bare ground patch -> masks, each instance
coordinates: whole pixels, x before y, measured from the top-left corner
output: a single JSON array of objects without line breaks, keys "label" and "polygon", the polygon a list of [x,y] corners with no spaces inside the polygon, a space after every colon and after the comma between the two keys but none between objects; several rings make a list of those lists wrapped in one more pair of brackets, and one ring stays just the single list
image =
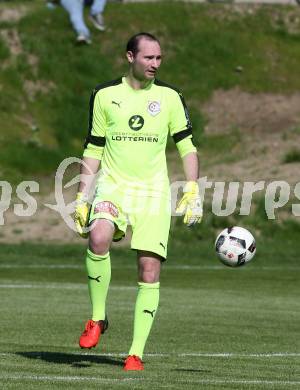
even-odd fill
[{"label": "bare ground patch", "polygon": [[215,91],[211,99],[200,108],[207,117],[208,123],[205,130],[207,134],[228,132],[234,128],[238,128],[250,136],[255,132],[264,135],[270,133],[275,133],[284,131],[294,126],[300,126],[300,93],[295,94],[288,96],[277,94],[268,94],[264,93],[256,94],[251,94],[243,91],[237,88],[226,91],[219,90]]},{"label": "bare ground patch", "polygon": [[52,81],[40,80],[35,81],[29,80],[25,80],[23,84],[24,88],[24,90],[30,102],[35,100],[37,95],[40,94],[46,94],[55,89],[56,85]]},{"label": "bare ground patch", "polygon": [[16,56],[20,55],[23,51],[23,50],[20,38],[18,32],[16,28],[11,28],[13,29],[4,29],[0,31],[0,35],[6,44],[9,49],[12,56]]},{"label": "bare ground patch", "polygon": [[230,132],[237,128],[241,135],[240,147],[242,156],[241,160],[231,163],[224,163],[208,166],[206,174],[218,180],[285,180],[291,183],[299,182],[299,163],[284,164],[283,160],[286,153],[300,145],[300,94],[294,94],[289,96],[270,94],[250,94],[236,88],[228,91],[216,91],[210,100],[201,107],[202,112],[206,115],[208,123],[205,129],[206,134],[227,134],[230,138]]},{"label": "bare ground patch", "polygon": [[23,6],[19,6],[18,8],[0,8],[0,22],[16,23],[17,22],[24,17],[27,13],[28,12],[27,7]]}]

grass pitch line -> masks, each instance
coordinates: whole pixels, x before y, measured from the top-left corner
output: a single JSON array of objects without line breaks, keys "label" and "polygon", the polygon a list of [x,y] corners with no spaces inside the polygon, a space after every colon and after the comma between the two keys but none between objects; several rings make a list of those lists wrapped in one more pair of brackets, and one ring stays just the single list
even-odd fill
[{"label": "grass pitch line", "polygon": [[[22,268],[31,269],[75,269],[84,270],[85,268],[84,264],[28,264],[30,265],[22,264],[9,264],[5,263],[0,265],[0,269],[24,269]],[[172,265],[166,264],[162,266],[172,270],[223,270],[228,268],[221,265]],[[251,268],[252,271],[268,271],[277,270],[300,271],[300,267],[294,266],[288,266],[284,267],[276,266],[273,267],[269,266],[256,266]],[[112,263],[112,269],[136,269],[135,265],[116,266]]]},{"label": "grass pitch line", "polygon": [[[203,353],[186,352],[182,353],[145,353],[144,356],[149,357],[206,357],[229,358],[252,357],[256,357],[260,358],[271,357],[300,357],[300,353],[279,352],[269,353],[230,353],[232,352],[226,353]],[[78,353],[78,355],[91,356],[106,356],[111,357],[115,356],[122,357],[129,355],[124,353],[105,353],[101,354],[101,353],[97,354],[85,353]]]},{"label": "grass pitch line", "polygon": [[223,385],[230,384],[251,385],[269,385],[274,386],[272,385],[293,386],[298,386],[300,383],[300,381],[287,381],[277,380],[279,381],[273,380],[247,380],[231,379],[233,380],[227,379],[202,379],[198,380],[181,380],[176,382],[179,383],[201,384],[225,384]]},{"label": "grass pitch line", "polygon": [[25,380],[48,381],[62,381],[66,382],[81,381],[95,381],[103,383],[117,383],[121,384],[123,382],[140,381],[145,379],[143,377],[137,378],[106,378],[86,376],[85,377],[81,376],[53,376],[49,375],[45,376],[41,375],[25,375],[19,374],[21,375],[0,375],[0,379],[13,380]]},{"label": "grass pitch line", "polygon": [[[269,357],[267,358],[276,357],[300,357],[300,353],[279,352],[269,353],[236,353],[232,352],[224,353],[219,353],[185,352],[183,353],[145,353],[144,356],[149,357],[207,357],[228,358],[253,357],[262,358]],[[76,355],[91,356],[104,356],[111,357],[115,356],[122,357],[129,355],[125,353],[105,353],[101,354],[93,353],[86,353],[75,353]]]},{"label": "grass pitch line", "polygon": [[[24,375],[1,375],[0,379],[13,380],[48,381],[60,381],[65,382],[84,381],[88,382],[92,381],[104,383],[113,383],[121,385],[124,383],[144,380],[144,377],[136,378],[106,378],[86,376],[87,377],[79,376],[53,376],[49,375],[45,376],[39,375]],[[223,379],[201,379],[199,380],[176,380],[176,383],[204,384],[230,384],[253,385],[271,385],[294,386],[299,385],[300,381],[264,380],[255,380]],[[150,383],[158,383],[158,381],[152,379]]]},{"label": "grass pitch line", "polygon": [[[187,352],[179,353],[173,352],[175,353],[145,353],[144,356],[149,357],[185,357],[205,357],[228,358],[239,358],[241,357],[250,358],[254,357],[259,358],[286,357],[300,357],[300,353],[286,352],[260,353],[237,353],[233,352],[219,353],[218,352],[214,353],[191,352]],[[79,352],[74,352],[73,355],[84,356],[88,356],[121,357],[125,357],[129,354],[125,352],[121,353],[119,352],[113,353],[95,353],[85,352],[87,353]],[[15,353],[0,353],[0,356],[4,356],[3,357],[15,355]],[[36,355],[41,355],[41,352],[36,352]]]},{"label": "grass pitch line", "polygon": [[[87,289],[87,284],[80,283],[76,284],[58,284],[54,283],[50,284],[44,283],[46,284],[18,284],[10,283],[8,284],[0,284],[0,288],[7,289],[13,288],[14,289],[59,289],[66,290],[71,289],[69,290],[78,289]],[[137,288],[138,287],[130,286],[110,286],[110,289],[115,290],[136,290]]]},{"label": "grass pitch line", "polygon": [[58,265],[52,264],[31,264],[27,265],[17,264],[0,264],[0,268],[7,269],[12,269],[16,268],[16,269],[20,268],[41,269],[85,269],[85,267],[83,263],[82,265],[76,264],[56,264]]},{"label": "grass pitch line", "polygon": [[178,357],[226,357],[257,357],[300,357],[300,353],[288,353],[281,352],[277,353],[250,353],[248,354],[244,353],[238,354],[240,353],[184,353],[178,354]]},{"label": "grass pitch line", "polygon": [[[5,269],[24,269],[22,268],[31,269],[85,269],[84,264],[28,264],[30,265],[22,264],[0,264],[0,268]],[[196,269],[203,270],[201,269],[215,270],[224,269],[224,266],[220,265],[194,265],[196,266],[190,265],[165,265],[168,269],[189,270],[198,270]],[[118,266],[114,266],[112,263],[112,268],[119,269],[136,269],[136,266],[132,265]],[[283,268],[283,267],[279,269],[287,269],[287,267]],[[300,266],[298,269],[300,270]]]},{"label": "grass pitch line", "polygon": [[[28,265],[24,264],[0,264],[0,268],[5,269],[24,269],[22,268],[31,269],[85,269],[84,263],[83,265],[76,264],[56,264],[58,265],[52,264],[32,264]],[[200,270],[204,269],[213,270],[224,269],[224,266],[220,265],[216,265],[212,266],[208,265],[198,266],[199,265],[194,266],[186,265],[166,265],[167,269],[190,270],[195,270],[199,269]],[[131,265],[119,266],[114,266],[112,263],[112,268],[119,269],[136,269],[136,266]],[[284,268],[279,268],[282,269]]]}]

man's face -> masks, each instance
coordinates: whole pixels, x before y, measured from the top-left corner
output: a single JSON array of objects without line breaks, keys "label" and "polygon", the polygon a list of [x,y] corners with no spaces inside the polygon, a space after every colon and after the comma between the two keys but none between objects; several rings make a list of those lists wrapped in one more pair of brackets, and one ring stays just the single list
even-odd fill
[{"label": "man's face", "polygon": [[135,57],[132,52],[127,52],[127,57],[130,64],[132,68],[133,74],[135,78],[141,81],[154,79],[157,71],[160,66],[161,62],[161,49],[159,43],[145,38],[142,38],[139,42],[137,55],[136,53]]}]

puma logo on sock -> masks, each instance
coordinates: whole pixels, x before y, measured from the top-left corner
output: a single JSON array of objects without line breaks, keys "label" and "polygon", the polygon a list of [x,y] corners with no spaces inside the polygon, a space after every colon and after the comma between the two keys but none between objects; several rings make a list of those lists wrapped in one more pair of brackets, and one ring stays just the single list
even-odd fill
[{"label": "puma logo on sock", "polygon": [[100,275],[94,278],[90,276],[88,276],[88,279],[93,280],[94,280],[100,283],[100,279],[98,279],[102,276]]},{"label": "puma logo on sock", "polygon": [[156,310],[151,311],[147,310],[143,310],[144,313],[146,313],[150,314],[152,318],[154,317],[154,313]]}]

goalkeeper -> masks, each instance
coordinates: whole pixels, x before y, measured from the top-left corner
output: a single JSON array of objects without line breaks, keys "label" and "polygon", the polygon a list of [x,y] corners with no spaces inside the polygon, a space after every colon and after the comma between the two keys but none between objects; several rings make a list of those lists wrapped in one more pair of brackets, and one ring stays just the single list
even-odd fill
[{"label": "goalkeeper", "polygon": [[[132,344],[124,364],[124,370],[143,370],[143,351],[158,308],[161,264],[166,258],[171,213],[170,206],[170,188],[167,170],[165,149],[169,132],[174,140],[182,159],[187,182],[184,188],[184,193],[176,211],[184,214],[184,223],[189,227],[201,221],[202,208],[197,181],[199,176],[196,150],[192,142],[192,129],[183,97],[179,91],[155,77],[162,60],[160,43],[153,35],[146,33],[138,33],[127,42],[126,54],[129,65],[128,74],[122,78],[97,86],[91,95],[90,106],[89,131],[86,139],[81,170],[81,180],[76,204],[75,221],[78,232],[81,236],[89,238],[86,261],[90,299],[92,304],[92,318],[88,321],[78,343],[83,348],[90,348],[96,346],[102,333],[104,333],[108,325],[105,304],[111,276],[111,267],[109,250],[112,242],[121,239],[125,234],[128,223],[132,228],[131,248],[136,250],[138,263],[138,291],[135,307],[133,337]],[[87,201],[93,175],[97,173],[101,162],[101,170],[97,180],[96,193],[90,210]],[[86,232],[88,226],[90,233]]]}]

